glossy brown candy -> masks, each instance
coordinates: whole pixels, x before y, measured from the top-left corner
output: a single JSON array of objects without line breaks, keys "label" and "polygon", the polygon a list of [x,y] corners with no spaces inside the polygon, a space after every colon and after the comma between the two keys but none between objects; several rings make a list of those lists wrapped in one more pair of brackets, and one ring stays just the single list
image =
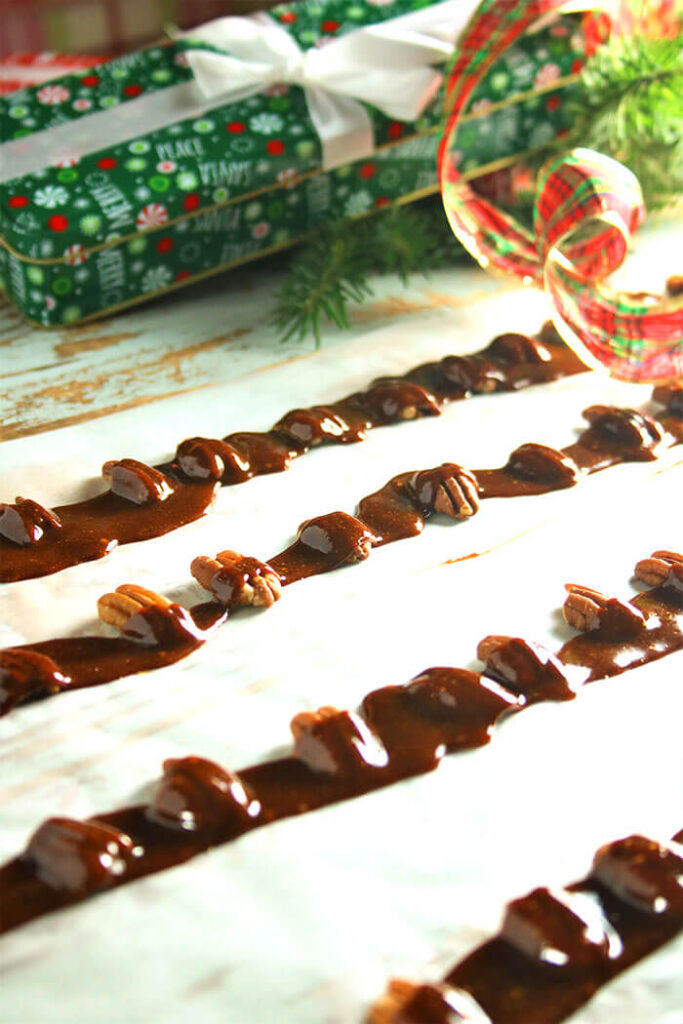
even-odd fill
[{"label": "glossy brown candy", "polygon": [[249,793],[239,778],[211,761],[196,757],[187,757],[180,759],[168,759],[163,763],[164,774],[148,811],[151,819],[171,828],[215,836],[242,832],[256,820],[261,812],[261,805]]},{"label": "glossy brown candy", "polygon": [[349,777],[364,773],[368,768],[386,768],[389,760],[387,752],[372,734],[363,720],[355,714],[329,707],[324,707],[315,712],[302,712],[293,719],[291,725],[296,756],[314,772]]},{"label": "glossy brown candy", "polygon": [[89,894],[110,886],[124,875],[130,861],[136,854],[135,845],[129,836],[112,827],[93,822],[83,822],[66,818],[50,818],[39,827],[27,845],[24,858],[34,869],[36,878],[51,889],[79,895]]},{"label": "glossy brown candy", "polygon": [[374,538],[373,534],[361,520],[342,512],[334,512],[305,521],[299,528],[297,539],[288,549],[271,559],[269,564],[278,574],[283,586],[310,576],[331,571],[343,565],[365,560],[369,555]]},{"label": "glossy brown candy", "polygon": [[17,704],[33,697],[56,693],[70,685],[72,679],[60,671],[54,661],[46,655],[30,649],[21,648],[0,650],[0,715],[5,714]]},{"label": "glossy brown candy", "polygon": [[543,646],[520,638],[492,635],[483,639],[478,646],[477,655],[486,665],[486,672],[516,693],[520,694],[530,702],[541,700],[570,700],[576,697],[576,688],[570,684],[569,676],[560,660]]},{"label": "glossy brown candy", "polygon": [[52,513],[33,502],[0,505],[0,580],[6,582],[45,575],[81,562],[104,557],[114,546],[165,534],[199,518],[210,508],[218,486],[239,484],[258,475],[285,471],[294,459],[322,443],[351,443],[363,440],[370,428],[440,413],[445,404],[475,391],[491,390],[482,382],[495,379],[495,388],[510,390],[584,371],[585,367],[553,331],[545,328],[541,340],[506,336],[481,354],[466,358],[478,367],[475,381],[466,387],[454,385],[448,360],[432,364],[428,387],[419,379],[425,368],[418,367],[399,378],[382,378],[365,389],[330,405],[291,410],[268,432],[236,432],[222,439],[190,437],[179,444],[173,461],[152,467],[130,458],[105,463],[104,476],[111,481],[111,491],[77,504],[61,506]]},{"label": "glossy brown candy", "polygon": [[592,871],[592,876],[618,897],[638,909],[653,914],[671,915],[683,920],[683,847],[677,843],[661,843],[638,835],[634,835],[602,847],[595,855]]},{"label": "glossy brown candy", "polygon": [[[637,835],[605,846],[597,853],[592,874],[562,890],[537,889],[508,905],[501,931],[452,967],[441,982],[423,987],[399,978],[391,981],[385,994],[370,1011],[369,1024],[450,1024],[459,1020],[446,1014],[448,992],[467,992],[476,1013],[483,1013],[488,1024],[559,1024],[586,1003],[601,987],[676,936],[683,928],[683,908],[679,900],[681,862],[674,842],[664,845]],[[664,893],[672,894],[666,910],[657,911],[657,899]]]}]

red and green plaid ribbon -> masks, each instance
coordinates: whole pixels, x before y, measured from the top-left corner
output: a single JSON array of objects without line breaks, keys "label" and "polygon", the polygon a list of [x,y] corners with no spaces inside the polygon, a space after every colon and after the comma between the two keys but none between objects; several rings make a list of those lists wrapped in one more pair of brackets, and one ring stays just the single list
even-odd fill
[{"label": "red and green plaid ribbon", "polygon": [[455,130],[475,86],[498,56],[539,17],[563,5],[566,0],[483,0],[460,40],[447,87],[448,123],[440,144],[439,169],[443,202],[454,233],[484,268],[504,272],[546,288],[555,306],[554,321],[563,336],[586,362],[603,364],[613,376],[632,381],[654,381],[683,375],[683,300],[613,291],[601,282],[620,265],[626,254],[631,233],[644,220],[645,210],[637,178],[618,162],[589,150],[577,149],[552,160],[542,169],[537,186],[533,233],[472,190],[462,179],[453,157]]}]

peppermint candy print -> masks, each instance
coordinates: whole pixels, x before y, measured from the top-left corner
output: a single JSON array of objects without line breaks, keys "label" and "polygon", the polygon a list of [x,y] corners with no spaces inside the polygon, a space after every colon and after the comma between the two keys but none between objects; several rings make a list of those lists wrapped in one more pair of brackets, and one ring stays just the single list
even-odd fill
[{"label": "peppermint candy print", "polygon": [[68,247],[67,248],[64,253],[64,261],[69,266],[76,266],[85,262],[87,258],[87,251],[82,244],[75,244]]},{"label": "peppermint candy print", "polygon": [[60,85],[46,85],[37,92],[36,97],[39,103],[48,106],[60,105],[68,100],[71,94],[69,89]]},{"label": "peppermint candy print", "polygon": [[35,191],[33,196],[33,200],[37,205],[50,209],[66,205],[69,199],[69,195],[66,189],[60,186],[48,185]]},{"label": "peppermint candy print", "polygon": [[166,223],[168,219],[168,214],[166,209],[163,205],[156,203],[147,204],[139,213],[136,222],[137,229],[141,231],[160,226]]}]

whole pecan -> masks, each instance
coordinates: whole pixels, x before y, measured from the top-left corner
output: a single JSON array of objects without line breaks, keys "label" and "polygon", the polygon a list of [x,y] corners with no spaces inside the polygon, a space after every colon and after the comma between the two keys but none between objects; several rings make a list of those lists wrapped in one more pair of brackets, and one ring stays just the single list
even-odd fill
[{"label": "whole pecan", "polygon": [[523,364],[536,364],[549,361],[551,357],[547,349],[535,338],[515,332],[507,332],[495,337],[484,350],[483,354],[506,366],[515,366]]},{"label": "whole pecan", "polygon": [[14,504],[0,503],[0,534],[8,540],[21,546],[27,546],[37,543],[44,535],[61,529],[61,521],[55,512],[42,506],[33,500],[17,496]]},{"label": "whole pecan", "polygon": [[175,459],[183,473],[191,479],[233,482],[240,482],[249,478],[252,474],[249,460],[233,446],[222,440],[199,437],[187,438],[177,447]]},{"label": "whole pecan", "polygon": [[452,385],[465,394],[481,394],[502,390],[507,386],[504,371],[485,356],[478,354],[468,356],[449,356],[444,358],[440,365],[441,372],[448,383]]},{"label": "whole pecan", "polygon": [[615,598],[608,598],[599,592],[579,585],[566,584],[568,594],[563,607],[563,614],[568,625],[583,632],[603,631],[617,639],[635,637],[644,630],[645,622],[643,614],[636,608]]},{"label": "whole pecan", "polygon": [[22,857],[32,863],[38,878],[53,889],[79,894],[97,891],[113,884],[126,872],[131,861],[136,855],[135,845],[130,837],[114,827],[90,821],[79,821],[67,818],[56,817],[47,820],[39,827],[30,840]]},{"label": "whole pecan", "polygon": [[505,467],[506,471],[518,478],[550,485],[556,488],[565,488],[575,485],[580,475],[580,469],[572,458],[560,450],[533,442],[524,444],[512,452]]},{"label": "whole pecan", "polygon": [[[310,408],[291,410],[275,424],[272,431],[296,443],[307,447],[319,445],[324,441],[342,443],[349,439],[349,425],[336,411],[324,406],[315,406]],[[365,435],[365,431],[353,431],[353,440],[361,440]]]},{"label": "whole pecan", "polygon": [[105,462],[102,468],[102,476],[110,482],[111,491],[120,497],[137,504],[155,503],[165,500],[172,492],[171,482],[161,472],[134,459],[125,458],[121,460],[112,460]]},{"label": "whole pecan", "polygon": [[650,558],[639,561],[636,566],[634,576],[652,587],[657,587],[663,585],[683,592],[683,555],[678,553],[664,550],[656,550]]},{"label": "whole pecan", "polygon": [[417,472],[408,480],[407,489],[414,497],[421,511],[425,514],[437,511],[454,519],[463,519],[473,516],[479,509],[479,494],[476,476],[470,471],[456,464],[445,463],[436,468]]},{"label": "whole pecan", "polygon": [[197,757],[190,756],[179,759],[167,759],[163,764],[164,774],[158,786],[149,810],[150,817],[168,827],[202,833],[229,832],[236,827],[241,827],[256,819],[261,811],[261,805],[247,790],[239,778],[212,761]]},{"label": "whole pecan", "polygon": [[576,696],[565,671],[565,666],[549,651],[540,645],[519,638],[497,635],[489,635],[480,642],[477,649],[477,657],[486,664],[486,673],[501,681],[506,687],[530,700],[570,700]]},{"label": "whole pecan", "polygon": [[232,551],[226,550],[218,553],[215,559],[200,555],[191,562],[191,574],[203,588],[209,590],[221,603],[231,607],[241,606],[269,607],[281,597],[281,585],[279,577],[271,566],[254,558],[244,556]]},{"label": "whole pecan", "polygon": [[114,592],[100,596],[97,605],[99,618],[104,622],[119,628],[126,638],[142,646],[157,647],[169,650],[175,647],[196,646],[201,640],[201,631],[188,611],[179,604],[173,603],[161,595],[134,584],[123,584]]},{"label": "whole pecan", "polygon": [[10,711],[14,706],[27,698],[45,693],[55,693],[69,685],[71,681],[70,677],[62,673],[54,661],[44,654],[25,648],[11,648],[0,651],[0,715]]},{"label": "whole pecan", "polygon": [[115,592],[102,595],[97,602],[98,615],[100,620],[119,629],[123,627],[132,616],[140,612],[145,608],[157,608],[163,610],[171,607],[171,602],[160,594],[134,584],[123,584],[117,588]]},{"label": "whole pecan", "polygon": [[648,461],[657,458],[656,449],[666,435],[664,428],[651,417],[632,409],[595,405],[584,410],[583,415],[591,426],[579,438],[580,443],[591,449],[599,449],[605,447],[615,449],[626,459],[633,461]]}]

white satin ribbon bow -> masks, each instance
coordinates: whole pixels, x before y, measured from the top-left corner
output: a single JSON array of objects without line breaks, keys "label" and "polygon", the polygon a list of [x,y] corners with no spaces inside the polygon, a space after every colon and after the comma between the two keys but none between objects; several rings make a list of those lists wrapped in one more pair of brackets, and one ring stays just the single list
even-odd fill
[{"label": "white satin ribbon bow", "polygon": [[443,76],[430,65],[448,59],[461,32],[480,0],[443,0],[417,11],[355,30],[304,52],[280,24],[266,14],[221,18],[177,36],[212,44],[225,53],[190,48],[186,52],[195,78],[27,136],[0,144],[0,183],[36,171],[66,158],[79,158],[189,118],[200,117],[219,105],[261,92],[274,84],[284,82],[303,86],[313,122],[321,140],[325,169],[369,156],[374,147],[372,124],[362,100],[398,120],[414,120],[437,90]]}]

